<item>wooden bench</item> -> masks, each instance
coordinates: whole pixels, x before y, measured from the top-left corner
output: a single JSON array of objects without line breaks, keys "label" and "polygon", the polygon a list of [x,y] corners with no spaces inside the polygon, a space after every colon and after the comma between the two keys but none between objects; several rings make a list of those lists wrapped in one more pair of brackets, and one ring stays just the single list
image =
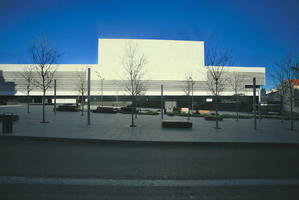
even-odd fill
[{"label": "wooden bench", "polygon": [[162,123],[162,127],[165,128],[192,128],[192,122],[190,121],[174,120],[163,120]]}]

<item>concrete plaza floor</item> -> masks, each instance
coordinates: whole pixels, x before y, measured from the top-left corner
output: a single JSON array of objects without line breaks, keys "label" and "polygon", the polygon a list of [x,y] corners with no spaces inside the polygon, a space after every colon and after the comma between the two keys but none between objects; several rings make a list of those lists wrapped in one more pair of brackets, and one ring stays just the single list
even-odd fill
[{"label": "concrete plaza floor", "polygon": [[[46,119],[50,123],[40,123],[42,115],[41,106],[33,105],[30,107],[31,113],[27,115],[25,105],[17,105],[13,106],[0,106],[0,113],[12,113],[20,115],[20,119],[13,124],[13,134],[3,134],[1,129],[1,136],[25,136],[46,137],[63,138],[90,139],[136,141],[191,142],[246,142],[269,143],[299,143],[299,121],[294,121],[295,130],[290,132],[290,121],[283,121],[272,119],[267,119],[257,120],[257,131],[253,127],[253,119],[240,119],[238,122],[234,119],[225,119],[219,123],[221,129],[215,130],[215,121],[207,121],[202,118],[191,118],[193,125],[193,129],[166,129],[161,127],[161,120],[160,115],[148,116],[150,115],[140,115],[136,121],[137,127],[133,128],[129,127],[131,116],[127,114],[113,114],[91,113],[91,125],[87,126],[87,115],[81,116],[81,112],[58,112],[54,116],[53,106],[46,106]],[[176,117],[164,116],[164,119],[178,119],[185,120],[188,118],[182,117]]]}]

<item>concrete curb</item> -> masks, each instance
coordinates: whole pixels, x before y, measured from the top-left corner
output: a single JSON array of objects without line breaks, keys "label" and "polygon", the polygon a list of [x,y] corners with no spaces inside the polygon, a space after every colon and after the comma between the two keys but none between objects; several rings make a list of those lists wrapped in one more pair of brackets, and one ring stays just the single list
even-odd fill
[{"label": "concrete curb", "polygon": [[212,144],[223,145],[240,145],[244,146],[244,145],[267,146],[294,146],[299,148],[299,143],[289,143],[283,142],[285,143],[277,142],[263,142],[241,141],[193,141],[195,142],[187,141],[157,141],[135,140],[130,140],[100,139],[78,138],[53,137],[31,136],[27,136],[3,135],[4,134],[0,135],[0,140],[12,140],[35,141],[39,141],[62,142],[68,142],[91,143],[114,144],[133,144],[156,145],[162,145],[160,144],[167,145],[208,145]]}]

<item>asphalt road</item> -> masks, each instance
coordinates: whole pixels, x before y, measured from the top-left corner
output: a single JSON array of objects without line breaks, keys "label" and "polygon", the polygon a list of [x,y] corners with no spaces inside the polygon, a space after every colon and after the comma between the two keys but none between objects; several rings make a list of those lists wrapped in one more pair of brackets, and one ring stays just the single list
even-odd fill
[{"label": "asphalt road", "polygon": [[60,186],[54,185],[13,185],[1,185],[0,192],[1,192],[0,196],[2,200],[11,199],[18,199],[25,200],[23,199],[51,200],[55,199],[68,200],[89,200],[98,199],[121,200],[125,199],[132,200],[172,200],[174,199],[185,200],[257,200],[255,199],[264,200],[270,199],[281,200],[298,200],[298,191],[299,187],[289,186],[256,186],[216,187],[174,187],[176,188],[168,187],[117,187],[95,186]]},{"label": "asphalt road", "polygon": [[[223,143],[195,144],[123,144],[101,143],[75,142],[40,141],[9,139],[0,138],[0,177],[31,177],[83,179],[93,178],[102,179],[147,180],[201,180],[206,179],[210,180],[253,179],[299,179],[299,145],[292,144],[227,144]],[[1,199],[96,199],[101,197],[109,199],[250,199],[254,198],[269,199],[299,199],[299,185],[245,186],[211,186],[191,187],[143,186],[139,187],[121,186],[86,185],[28,184],[12,183],[6,184],[2,183],[0,189]]]}]

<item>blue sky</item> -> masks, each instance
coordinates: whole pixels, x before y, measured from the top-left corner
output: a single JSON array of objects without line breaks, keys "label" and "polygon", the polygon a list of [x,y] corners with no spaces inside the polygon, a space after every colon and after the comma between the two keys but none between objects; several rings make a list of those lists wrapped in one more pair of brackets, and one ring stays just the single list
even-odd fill
[{"label": "blue sky", "polygon": [[189,40],[205,41],[206,49],[217,47],[228,49],[232,52],[233,64],[237,66],[265,66],[267,70],[267,84],[271,82],[269,74],[274,61],[279,59],[290,53],[298,55],[299,51],[299,0],[191,0],[171,1],[141,0],[137,1],[97,0],[25,0],[0,0],[0,63],[30,63],[30,57],[28,49],[32,40],[41,34],[46,34],[52,44],[56,46],[63,55],[60,62],[65,63],[92,64],[97,62],[97,38],[131,38],[154,39]]}]

